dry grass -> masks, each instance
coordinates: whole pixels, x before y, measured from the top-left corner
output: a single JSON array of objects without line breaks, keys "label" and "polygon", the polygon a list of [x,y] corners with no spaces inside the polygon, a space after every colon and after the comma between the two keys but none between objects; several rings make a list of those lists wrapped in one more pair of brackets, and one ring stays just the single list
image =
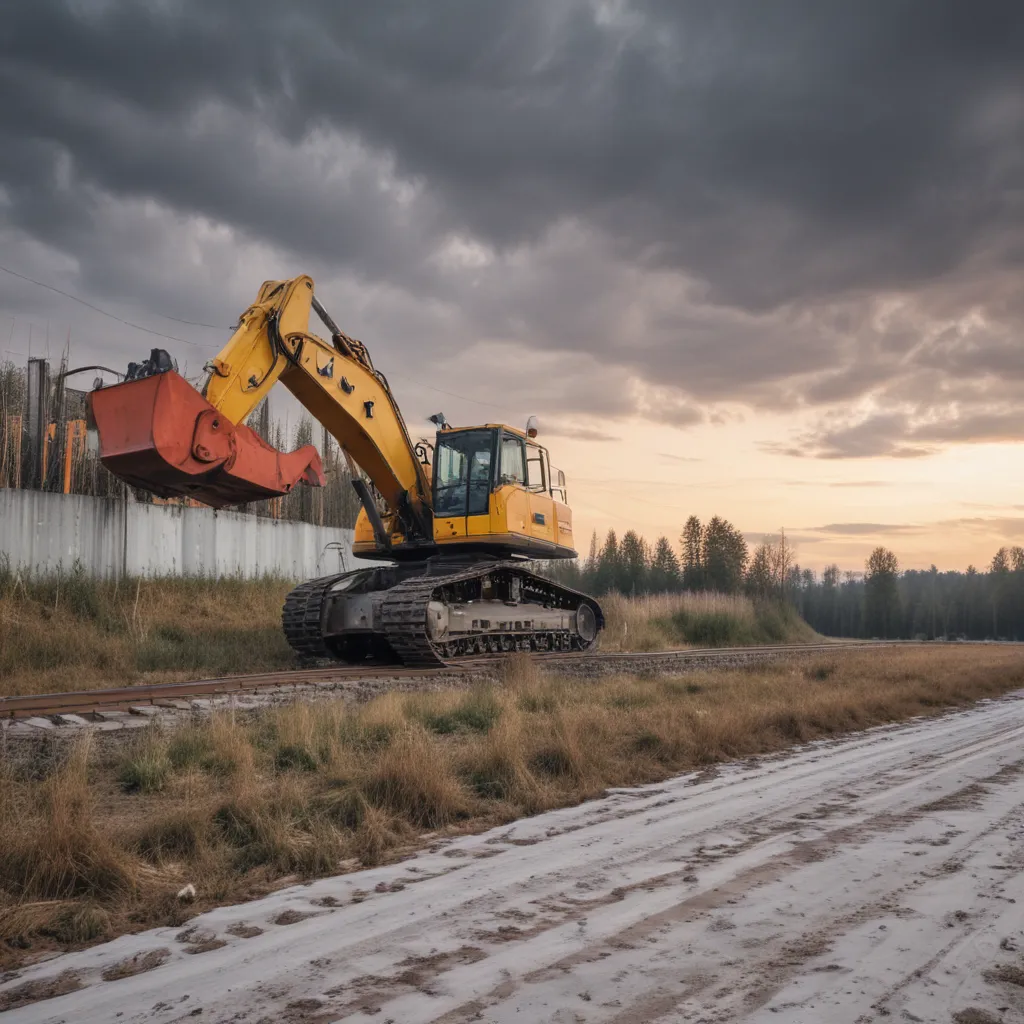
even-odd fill
[{"label": "dry grass", "polygon": [[691,646],[700,647],[740,646],[773,643],[802,643],[821,639],[791,607],[753,601],[745,596],[703,592],[653,595],[631,599],[614,593],[600,600],[606,616],[606,627],[601,639],[601,649],[613,651],[653,651]]},{"label": "dry grass", "polygon": [[281,631],[280,612],[291,583],[273,579],[261,580],[180,578],[155,580],[95,581],[76,571],[26,582],[0,567],[0,695],[64,691],[149,681],[170,681],[289,667],[295,661]]},{"label": "dry grass", "polygon": [[[0,781],[0,955],[10,962],[37,948],[75,945],[158,923],[178,924],[209,906],[260,896],[283,880],[329,874],[355,863],[374,864],[399,856],[431,834],[479,829],[599,795],[606,787],[654,781],[676,772],[968,703],[1024,686],[1024,654],[1016,648],[942,647],[837,654],[671,677],[617,677],[597,682],[541,677],[529,659],[511,660],[502,687],[430,694],[389,694],[356,709],[339,703],[296,705],[236,722],[223,715],[164,732],[153,726],[124,746],[99,748],[80,743],[60,758],[31,764],[6,762]],[[196,901],[183,905],[174,894],[190,881],[198,890]]]},{"label": "dry grass", "polygon": [[[37,580],[22,580],[0,565],[0,695],[57,692],[145,682],[165,682],[293,667],[295,660],[280,627],[281,606],[292,583],[281,580],[174,578],[152,580],[96,581],[77,570]],[[816,635],[791,609],[753,603],[745,597],[714,594],[675,594],[631,599],[614,594],[602,599],[608,623],[600,643],[604,649],[633,651],[812,640]]]}]

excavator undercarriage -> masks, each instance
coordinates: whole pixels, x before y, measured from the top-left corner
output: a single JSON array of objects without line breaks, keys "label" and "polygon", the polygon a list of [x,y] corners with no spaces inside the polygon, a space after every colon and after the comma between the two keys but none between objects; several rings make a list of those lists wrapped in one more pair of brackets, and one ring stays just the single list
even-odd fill
[{"label": "excavator undercarriage", "polygon": [[587,596],[547,580],[514,561],[485,561],[460,565],[434,559],[424,563],[360,569],[307,582],[288,594],[282,615],[286,638],[299,655],[309,658],[336,657],[346,661],[395,660],[407,665],[440,666],[464,656],[506,653],[517,651],[565,652],[585,650],[594,643],[604,619],[598,604]]}]

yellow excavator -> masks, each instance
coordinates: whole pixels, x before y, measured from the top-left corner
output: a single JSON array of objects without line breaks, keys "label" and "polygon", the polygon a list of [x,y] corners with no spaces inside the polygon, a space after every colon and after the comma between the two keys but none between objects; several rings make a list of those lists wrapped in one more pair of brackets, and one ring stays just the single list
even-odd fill
[{"label": "yellow excavator", "polygon": [[[186,496],[216,508],[287,494],[298,484],[324,485],[321,460],[313,445],[286,454],[272,447],[244,422],[279,380],[330,433],[346,457],[361,505],[352,553],[378,564],[306,582],[287,595],[282,618],[287,640],[302,657],[346,660],[395,659],[410,665],[441,665],[466,655],[521,651],[582,651],[594,645],[605,620],[596,600],[530,571],[527,560],[576,557],[564,474],[552,468],[532,418],[524,430],[501,424],[454,428],[437,414],[435,443],[413,442],[384,375],[375,369],[365,345],[341,331],[317,297],[310,276],[265,282],[222,351],[207,366],[208,377],[200,393],[178,374],[168,353],[155,349],[144,363],[131,365],[125,382],[95,390],[88,396],[89,414],[98,431],[101,461],[130,484],[163,497]],[[311,310],[331,333],[329,342],[308,331]]]}]

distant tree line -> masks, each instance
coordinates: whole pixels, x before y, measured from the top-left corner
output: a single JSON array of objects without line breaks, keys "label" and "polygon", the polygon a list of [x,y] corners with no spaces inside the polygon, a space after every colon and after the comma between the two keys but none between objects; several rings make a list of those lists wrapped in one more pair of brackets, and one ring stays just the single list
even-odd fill
[{"label": "distant tree line", "polygon": [[689,591],[710,591],[738,593],[751,588],[781,593],[784,567],[779,561],[779,551],[790,552],[784,541],[759,545],[751,559],[747,543],[741,532],[727,520],[716,516],[704,523],[692,515],[685,523],[677,550],[667,537],[661,536],[653,546],[634,530],[627,531],[620,539],[614,530],[609,531],[602,544],[595,531],[591,538],[589,554],[584,560],[549,563],[545,568],[548,573],[566,584],[600,595],[614,591],[633,595]]},{"label": "distant tree line", "polygon": [[946,638],[1024,640],[1024,547],[1000,547],[984,571],[971,565],[964,571],[940,571],[933,565],[930,569],[900,571],[897,555],[883,547],[876,548],[867,560],[864,573],[841,572],[837,565],[828,566],[819,576],[809,569],[793,575],[788,597],[804,617],[819,632],[832,636],[935,639]]},{"label": "distant tree line", "polygon": [[896,554],[884,547],[874,549],[861,571],[844,571],[834,564],[819,573],[799,565],[784,533],[765,539],[751,551],[741,532],[726,519],[716,516],[703,523],[693,515],[685,522],[677,547],[664,535],[652,545],[632,529],[620,537],[610,530],[602,543],[594,532],[586,559],[547,563],[542,571],[565,584],[599,596],[611,592],[639,595],[708,590],[791,603],[812,627],[824,635],[858,638],[948,638],[1024,640],[1024,547],[1000,548],[985,571],[970,565],[966,571],[901,570]]}]

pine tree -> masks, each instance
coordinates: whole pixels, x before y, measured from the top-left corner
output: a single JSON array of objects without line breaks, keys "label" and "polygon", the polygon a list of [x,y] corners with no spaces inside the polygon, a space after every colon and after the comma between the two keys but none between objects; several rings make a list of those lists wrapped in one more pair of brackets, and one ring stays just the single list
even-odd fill
[{"label": "pine tree", "polygon": [[681,584],[679,561],[668,538],[663,536],[658,539],[652,560],[649,578],[649,588],[653,593],[675,592]]},{"label": "pine tree", "polygon": [[992,559],[990,570],[991,579],[990,592],[990,598],[992,610],[992,630],[993,638],[998,639],[1000,635],[1000,612],[1008,598],[1011,585],[1011,556],[1006,547],[1000,547]]},{"label": "pine tree", "polygon": [[622,593],[634,595],[647,592],[648,554],[646,543],[633,529],[624,534],[619,550],[619,575],[618,588]]},{"label": "pine tree", "polygon": [[766,598],[773,593],[774,585],[770,544],[763,541],[756,549],[746,574],[745,587],[748,593],[755,598]]},{"label": "pine tree", "polygon": [[607,593],[617,588],[619,580],[619,567],[620,561],[617,537],[614,530],[609,530],[604,544],[598,557],[598,564],[594,582],[595,593],[602,594]]},{"label": "pine tree", "polygon": [[716,516],[707,523],[703,531],[701,559],[705,586],[709,589],[727,593],[736,593],[742,588],[748,557],[747,545],[741,533],[728,521]]},{"label": "pine tree", "polygon": [[686,521],[680,541],[683,550],[682,579],[684,590],[702,590],[705,585],[702,556],[702,549],[703,531],[701,521],[695,516],[691,515]]}]

